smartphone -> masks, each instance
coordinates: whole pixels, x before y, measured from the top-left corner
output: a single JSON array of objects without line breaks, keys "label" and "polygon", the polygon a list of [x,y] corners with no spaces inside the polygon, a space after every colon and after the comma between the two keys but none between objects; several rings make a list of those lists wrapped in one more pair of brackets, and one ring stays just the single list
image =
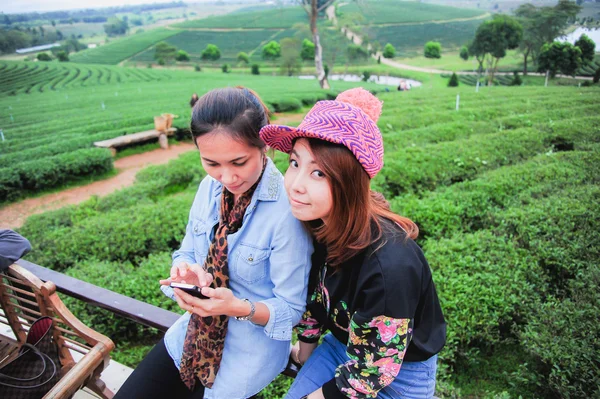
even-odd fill
[{"label": "smartphone", "polygon": [[171,288],[177,288],[197,298],[202,299],[208,299],[210,298],[206,296],[201,293],[201,288],[197,286],[190,284],[171,282],[170,285]]}]

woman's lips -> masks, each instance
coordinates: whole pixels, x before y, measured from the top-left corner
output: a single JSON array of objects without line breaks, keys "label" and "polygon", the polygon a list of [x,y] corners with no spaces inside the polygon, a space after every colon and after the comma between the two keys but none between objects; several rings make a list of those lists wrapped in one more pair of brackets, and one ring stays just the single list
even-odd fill
[{"label": "woman's lips", "polygon": [[292,198],[290,201],[292,206],[307,206],[310,204],[302,202]]}]

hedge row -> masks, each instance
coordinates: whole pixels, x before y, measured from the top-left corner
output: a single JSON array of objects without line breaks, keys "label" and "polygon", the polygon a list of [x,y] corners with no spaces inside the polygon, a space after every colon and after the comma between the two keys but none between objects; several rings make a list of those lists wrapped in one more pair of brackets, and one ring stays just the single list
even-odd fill
[{"label": "hedge row", "polygon": [[15,199],[27,193],[62,184],[76,178],[93,174],[101,174],[113,169],[112,154],[106,149],[91,148],[93,149],[82,149],[72,152],[59,155],[21,163],[12,167],[0,168],[0,202]]},{"label": "hedge row", "polygon": [[[589,217],[600,212],[600,188],[596,186],[584,186],[560,191],[544,200],[533,202],[525,206],[516,206],[498,214],[498,223],[488,229],[470,233],[458,233],[447,239],[427,240],[423,247],[434,272],[434,278],[449,327],[443,358],[451,364],[472,361],[478,352],[487,350],[513,336],[513,331],[520,332],[529,321],[537,318],[538,305],[547,295],[572,296],[557,281],[567,284],[587,267],[597,264],[597,260],[600,256],[600,222],[597,217]],[[522,342],[523,347],[527,347],[527,342]]]},{"label": "hedge row", "polygon": [[31,242],[38,243],[48,232],[59,228],[70,227],[92,217],[100,216],[105,212],[125,211],[129,208],[144,205],[151,205],[165,197],[188,188],[195,191],[201,179],[205,173],[201,168],[197,152],[186,153],[164,165],[149,166],[136,174],[136,183],[132,186],[117,191],[104,197],[93,197],[89,200],[76,206],[69,206],[29,217],[25,223],[19,230],[23,235],[29,238]]},{"label": "hedge row", "polygon": [[471,179],[479,173],[505,165],[514,164],[528,159],[537,154],[553,150],[557,144],[572,144],[571,150],[578,143],[594,143],[600,140],[599,130],[600,118],[591,118],[581,121],[568,120],[557,122],[545,130],[525,128],[491,134],[473,136],[468,139],[407,148],[393,152],[387,152],[384,158],[385,166],[374,181],[375,187],[383,190],[388,195],[393,197],[403,193],[420,193]]},{"label": "hedge row", "polygon": [[539,155],[524,163],[499,168],[485,173],[474,180],[460,183],[424,194],[422,198],[412,194],[395,198],[391,202],[392,209],[396,212],[412,219],[420,227],[420,238],[433,239],[449,237],[458,232],[470,232],[491,227],[494,222],[495,216],[499,211],[515,205],[527,204],[552,194],[559,189],[590,183],[600,183],[600,152],[573,151]]}]

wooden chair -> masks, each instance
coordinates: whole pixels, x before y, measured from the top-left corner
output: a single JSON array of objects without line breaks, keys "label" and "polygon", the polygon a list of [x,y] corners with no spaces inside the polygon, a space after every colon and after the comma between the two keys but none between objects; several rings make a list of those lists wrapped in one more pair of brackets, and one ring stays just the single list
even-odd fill
[{"label": "wooden chair", "polygon": [[24,342],[31,323],[41,316],[53,317],[54,323],[54,338],[59,347],[62,377],[44,398],[70,398],[76,391],[85,386],[102,397],[108,399],[114,396],[100,378],[100,374],[108,365],[110,352],[114,347],[114,343],[107,337],[86,326],[71,313],[57,295],[55,284],[49,281],[43,282],[29,271],[13,263],[5,274],[0,273],[0,327],[10,326],[15,337],[11,337],[0,334],[0,364],[16,353],[20,343]]}]

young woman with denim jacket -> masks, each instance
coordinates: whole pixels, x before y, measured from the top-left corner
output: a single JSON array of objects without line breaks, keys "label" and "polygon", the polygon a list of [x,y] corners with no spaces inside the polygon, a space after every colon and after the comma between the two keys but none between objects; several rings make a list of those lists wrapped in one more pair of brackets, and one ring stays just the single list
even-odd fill
[{"label": "young woman with denim jacket", "polygon": [[[307,283],[313,246],[308,231],[291,213],[281,174],[266,154],[266,147],[258,135],[260,128],[268,124],[268,111],[255,93],[245,88],[226,88],[212,91],[201,97],[193,108],[191,126],[192,134],[199,150],[202,164],[208,175],[201,183],[192,206],[185,236],[179,250],[174,253],[170,279],[161,281],[163,291],[176,300],[185,313],[167,332],[164,338],[139,365],[117,394],[117,398],[185,398],[244,399],[255,395],[271,382],[287,365],[293,326],[300,320],[306,305]],[[167,287],[171,281],[191,283],[202,287],[202,293],[210,299],[197,299],[180,290]]]},{"label": "young woman with denim jacket", "polygon": [[340,94],[335,101],[320,101],[312,108],[298,128],[270,125],[261,130],[261,138],[272,147],[290,154],[290,164],[285,176],[285,185],[294,215],[311,229],[315,238],[315,250],[310,278],[307,310],[298,327],[298,343],[292,351],[292,358],[303,365],[285,399],[398,398],[429,399],[434,395],[437,354],[445,343],[446,326],[428,264],[420,248],[413,240],[418,235],[418,228],[413,222],[392,212],[382,195],[370,190],[370,181],[383,166],[383,141],[376,123],[383,105],[376,97],[362,89],[353,89]]}]

